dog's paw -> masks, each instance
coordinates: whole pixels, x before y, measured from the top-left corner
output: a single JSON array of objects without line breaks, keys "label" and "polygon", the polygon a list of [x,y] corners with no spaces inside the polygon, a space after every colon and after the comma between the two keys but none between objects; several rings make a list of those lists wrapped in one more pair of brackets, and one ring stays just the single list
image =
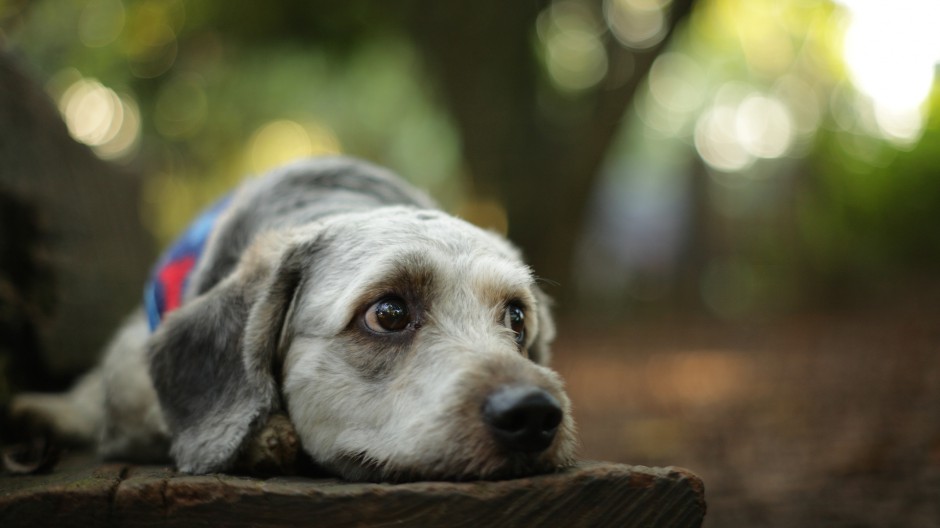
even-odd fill
[{"label": "dog's paw", "polygon": [[282,475],[295,473],[297,468],[297,461],[300,444],[295,429],[285,414],[274,414],[256,434],[249,438],[236,465],[236,469],[250,474],[271,475]]},{"label": "dog's paw", "polygon": [[51,471],[58,463],[61,451],[58,445],[48,436],[36,436],[28,442],[4,448],[2,454],[2,470],[10,474],[21,475],[44,473]]}]

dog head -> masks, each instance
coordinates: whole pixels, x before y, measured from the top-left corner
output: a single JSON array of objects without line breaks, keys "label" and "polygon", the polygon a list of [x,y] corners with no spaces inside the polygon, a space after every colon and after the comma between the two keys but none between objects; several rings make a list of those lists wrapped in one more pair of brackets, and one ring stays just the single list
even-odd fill
[{"label": "dog head", "polygon": [[516,250],[502,238],[439,212],[405,207],[386,207],[365,212],[344,214],[293,231],[262,234],[242,258],[236,271],[211,290],[169,315],[151,341],[151,371],[167,420],[174,433],[173,454],[182,471],[200,472],[220,470],[229,465],[247,435],[276,410],[285,407],[306,451],[319,464],[351,480],[391,480],[503,478],[549,471],[571,463],[575,441],[570,405],[557,374],[545,367],[554,330],[546,300]]}]

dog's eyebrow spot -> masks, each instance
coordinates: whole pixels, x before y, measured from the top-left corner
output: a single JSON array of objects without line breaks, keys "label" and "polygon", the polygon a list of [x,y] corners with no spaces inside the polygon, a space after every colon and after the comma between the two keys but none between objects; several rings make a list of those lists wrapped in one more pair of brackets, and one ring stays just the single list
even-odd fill
[{"label": "dog's eyebrow spot", "polygon": [[370,305],[380,298],[390,294],[396,294],[401,296],[410,304],[415,305],[418,310],[423,311],[427,309],[432,297],[432,290],[434,286],[434,266],[422,254],[409,254],[399,259],[377,279],[364,290],[357,300],[356,306],[364,307]]},{"label": "dog's eyebrow spot", "polygon": [[440,214],[432,212],[420,212],[415,215],[416,219],[424,221],[432,220],[440,218]]},{"label": "dog's eyebrow spot", "polygon": [[471,278],[474,284],[474,289],[481,294],[481,298],[489,305],[501,305],[510,301],[518,301],[527,309],[535,305],[535,300],[531,292],[534,282],[527,270],[506,266],[504,259],[479,259],[476,264],[477,272]]}]

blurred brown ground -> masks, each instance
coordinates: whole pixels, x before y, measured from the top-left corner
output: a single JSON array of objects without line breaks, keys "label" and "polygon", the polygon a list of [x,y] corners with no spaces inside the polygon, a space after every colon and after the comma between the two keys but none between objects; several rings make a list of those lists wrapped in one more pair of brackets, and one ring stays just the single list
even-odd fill
[{"label": "blurred brown ground", "polygon": [[787,526],[917,527],[940,526],[940,307],[932,294],[917,299],[835,314],[792,317],[756,323],[720,323],[697,318],[622,323],[618,326],[564,323],[555,351],[554,365],[566,379],[582,438],[582,457],[643,465],[677,465],[693,470],[705,480],[708,509],[705,527]]}]

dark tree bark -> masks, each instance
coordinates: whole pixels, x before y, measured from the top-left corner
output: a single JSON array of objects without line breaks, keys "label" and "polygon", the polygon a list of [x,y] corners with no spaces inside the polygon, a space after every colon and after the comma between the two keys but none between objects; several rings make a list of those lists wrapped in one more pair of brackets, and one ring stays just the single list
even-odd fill
[{"label": "dark tree bark", "polygon": [[[553,293],[564,303],[572,294],[572,255],[583,228],[590,195],[608,147],[622,124],[625,111],[653,62],[670,37],[651,49],[636,53],[623,48],[610,36],[607,41],[609,64],[607,77],[592,91],[567,99],[557,93],[553,103],[546,104],[544,96],[549,87],[540,81],[540,67],[532,43],[536,20],[546,2],[485,2],[465,0],[445,2],[417,1],[408,15],[407,23],[461,133],[465,159],[471,171],[476,194],[495,198],[507,205],[510,236],[523,250],[540,277],[560,283]],[[672,2],[668,35],[691,10],[692,0]]]},{"label": "dark tree bark", "polygon": [[137,304],[143,281],[154,252],[152,241],[141,226],[138,210],[140,179],[97,158],[88,148],[74,141],[45,91],[27,75],[10,52],[0,49],[0,199],[2,208],[0,234],[0,367],[6,366],[6,379],[17,388],[48,388],[52,377],[65,377],[91,364],[120,318]]}]

